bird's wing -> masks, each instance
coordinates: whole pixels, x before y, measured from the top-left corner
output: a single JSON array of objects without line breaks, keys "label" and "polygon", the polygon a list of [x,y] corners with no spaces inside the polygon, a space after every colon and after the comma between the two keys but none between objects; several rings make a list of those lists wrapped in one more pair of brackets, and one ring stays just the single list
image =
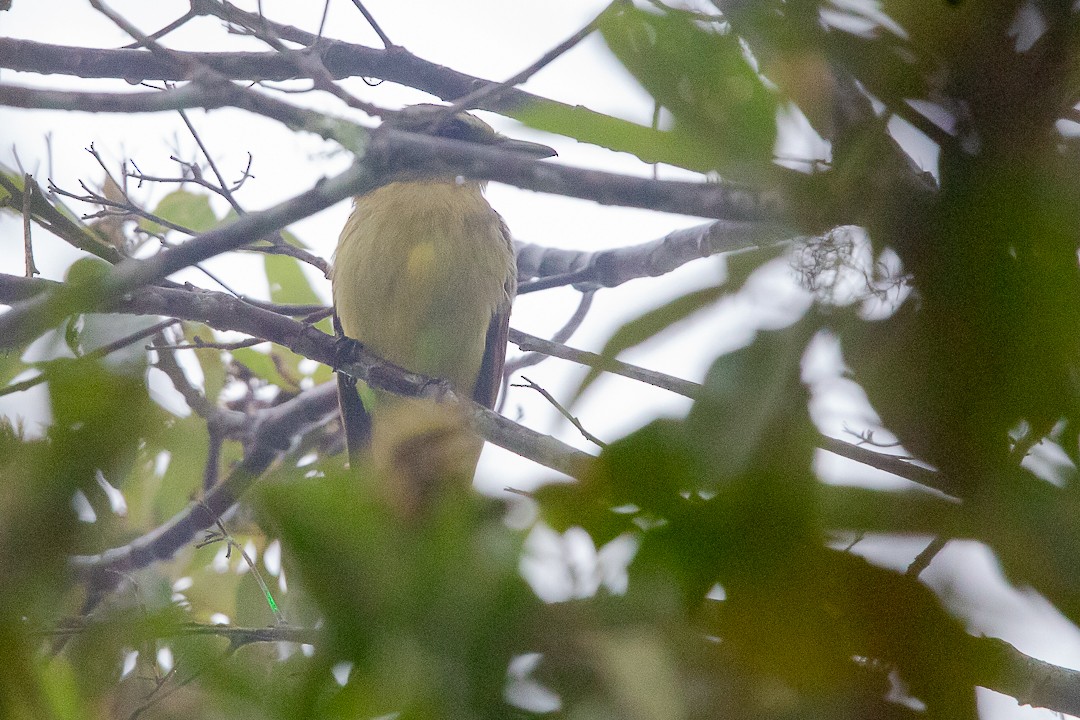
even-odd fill
[{"label": "bird's wing", "polygon": [[490,409],[494,407],[501,386],[507,346],[510,310],[510,301],[499,305],[500,306],[492,317],[487,333],[485,351],[472,398],[478,403]]},{"label": "bird's wing", "polygon": [[[517,282],[516,263],[508,274],[504,287],[505,294],[492,316],[486,335],[486,344],[481,366],[474,389],[473,398],[476,402],[490,409],[494,407],[501,386],[508,340],[509,320],[512,302],[516,294]],[[499,217],[500,230],[513,258],[514,249],[510,232],[504,221]]]},{"label": "bird's wing", "polygon": [[[346,445],[351,467],[357,467],[362,453],[370,444],[371,432],[371,418],[364,406],[357,389],[356,379],[339,372],[337,374],[339,407],[345,434]],[[343,342],[346,338],[336,313],[333,317],[334,327],[339,341]]]}]

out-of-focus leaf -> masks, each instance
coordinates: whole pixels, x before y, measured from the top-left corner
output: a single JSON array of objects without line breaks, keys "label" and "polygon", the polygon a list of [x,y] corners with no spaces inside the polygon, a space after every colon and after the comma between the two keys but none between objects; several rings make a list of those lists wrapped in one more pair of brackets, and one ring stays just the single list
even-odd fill
[{"label": "out-of-focus leaf", "polygon": [[97,281],[104,277],[111,269],[111,265],[103,260],[93,257],[85,257],[77,260],[68,268],[65,274],[65,282],[69,285],[78,285]]},{"label": "out-of-focus leaf", "polygon": [[838,690],[851,681],[851,657],[856,656],[886,659],[910,692],[929,706],[928,717],[975,718],[975,709],[969,638],[960,622],[949,615],[932,592],[913,577],[879,568],[854,555],[831,550],[808,550],[794,563],[753,583],[734,587],[726,582],[727,600],[707,606],[705,623],[736,649],[745,665],[763,673],[776,673],[801,690],[814,694]]},{"label": "out-of-focus leaf", "polygon": [[[165,196],[153,210],[152,214],[170,222],[198,233],[207,231],[219,223],[211,207],[209,195],[193,193],[179,188]],[[148,232],[156,234],[164,234],[168,229],[155,222],[144,218],[139,220],[139,227]]]},{"label": "out-of-focus leaf", "polygon": [[678,129],[711,144],[711,152],[703,159],[713,164],[713,168],[734,179],[760,180],[770,169],[776,137],[777,98],[764,84],[748,60],[736,34],[705,27],[682,13],[657,13],[636,8],[632,5],[619,4],[613,6],[599,18],[598,25],[607,44],[623,64],[658,102],[673,114]]},{"label": "out-of-focus leaf", "polygon": [[113,469],[134,462],[135,452],[142,438],[152,437],[155,431],[152,408],[142,372],[113,372],[94,360],[61,358],[47,363],[54,426],[51,431],[57,453],[62,453],[83,482],[93,481],[95,469],[105,472],[107,476],[118,477],[123,475]]},{"label": "out-of-focus leaf", "polygon": [[534,492],[547,524],[561,532],[575,525],[584,528],[597,544],[601,545],[626,532],[639,530],[639,522],[650,522],[666,516],[682,503],[682,493],[693,492],[701,486],[707,470],[702,463],[698,449],[681,421],[660,418],[624,438],[610,444],[591,466],[586,477],[576,483],[547,485]]},{"label": "out-of-focus leaf", "polygon": [[[160,524],[185,507],[202,485],[202,472],[208,457],[208,439],[205,421],[193,414],[185,418],[167,417],[161,424],[160,448],[154,455],[152,462],[157,466],[159,453],[168,453],[168,463],[160,477],[156,474],[140,487],[125,487],[132,518],[144,518],[149,526]],[[228,442],[224,449],[230,449]]]},{"label": "out-of-focus leaf", "polygon": [[[590,478],[604,478],[604,484],[611,488],[610,503],[615,506],[631,504],[662,517],[668,515],[676,504],[681,504],[683,493],[691,493],[701,487],[707,468],[702,465],[699,451],[683,422],[659,418],[629,436],[607,446],[590,474]],[[607,538],[597,538],[601,543]]]},{"label": "out-of-focus leaf", "polygon": [[[0,175],[6,183],[10,184],[18,191],[22,192],[24,181],[24,175],[1,164],[0,165]],[[13,203],[13,195],[0,183],[0,207],[11,207],[14,212],[15,209]]]},{"label": "out-of-focus leaf", "polygon": [[14,378],[28,368],[22,361],[18,353],[10,351],[0,352],[0,388],[4,387]]},{"label": "out-of-focus leaf", "polygon": [[53,658],[49,664],[47,672],[41,673],[43,693],[48,707],[51,713],[48,717],[58,720],[78,720],[87,717],[88,708],[83,707],[75,673],[66,658]]},{"label": "out-of-focus leaf", "polygon": [[713,143],[698,136],[678,129],[663,131],[647,127],[625,120],[600,114],[579,106],[563,107],[544,105],[534,105],[512,112],[513,117],[531,127],[570,137],[619,152],[629,152],[647,164],[663,163],[703,173],[716,170],[715,147]]},{"label": "out-of-focus leaf", "polygon": [[[272,254],[264,254],[264,264],[272,302],[283,304],[306,305],[319,305],[322,301],[312,287],[303,271],[301,261],[289,256]],[[333,333],[331,321],[328,316],[315,325],[327,333]],[[282,349],[289,361],[289,366],[298,372],[299,357],[290,357],[289,351]],[[328,367],[325,376],[332,373]]]},{"label": "out-of-focus leaf", "polygon": [[[26,626],[23,617],[45,617],[54,610],[63,575],[64,557],[74,541],[75,515],[71,508],[71,498],[80,480],[80,460],[43,441],[26,441],[17,436],[9,422],[0,422],[0,474],[4,477],[5,491],[0,497],[0,572],[6,581],[0,585],[0,654],[0,659],[15,659],[5,653],[20,653],[24,647]],[[17,625],[5,626],[9,620]]]},{"label": "out-of-focus leaf", "polygon": [[879,10],[877,3],[757,2],[725,6],[724,17],[731,23],[733,31],[747,42],[764,75],[796,103],[823,137],[833,139],[832,124],[841,99],[835,93],[838,68],[856,78],[865,89],[878,99],[893,107],[910,98],[925,98],[928,92],[927,77],[933,71],[925,56],[914,52],[907,38],[906,29]]},{"label": "out-of-focus leaf", "polygon": [[606,678],[627,717],[636,720],[679,720],[686,717],[685,702],[678,668],[670,648],[666,645],[660,632],[643,628],[629,628],[610,632],[595,637],[592,644],[600,660],[600,671]]},{"label": "out-of-focus leaf", "polygon": [[314,370],[311,376],[313,381],[317,385],[329,381],[334,378],[334,372],[331,367],[320,363]]},{"label": "out-of-focus leaf", "polygon": [[[735,477],[755,466],[769,465],[790,450],[806,452],[813,442],[808,439],[807,392],[800,381],[801,359],[818,326],[816,318],[812,314],[791,327],[778,331],[762,332],[747,346],[718,358],[707,373],[702,394],[688,415],[687,423],[703,439],[702,448],[709,460],[710,474],[716,479]],[[789,445],[793,441],[802,446],[798,448]]]},{"label": "out-of-focus leaf", "polygon": [[355,662],[349,685],[370,689],[364,706],[369,710],[413,712],[436,717],[493,716],[507,712],[502,695],[507,664],[513,655],[522,652],[522,623],[528,622],[528,606],[536,601],[516,571],[520,542],[482,513],[475,496],[465,491],[449,493],[420,521],[403,520],[396,511],[372,500],[372,476],[352,477],[335,473],[322,478],[269,485],[262,490],[259,505],[283,544],[290,569],[325,615],[329,656]]},{"label": "out-of-focus leaf", "polygon": [[539,504],[544,522],[556,531],[563,532],[572,527],[582,527],[596,543],[601,544],[626,532],[638,529],[633,523],[637,510],[622,513],[613,511],[613,501],[610,485],[600,480],[603,476],[598,473],[588,482],[562,483],[546,485],[534,491],[533,496]]},{"label": "out-of-focus leaf", "polygon": [[[233,620],[238,625],[250,627],[261,627],[275,625],[275,616],[267,599],[253,572],[249,569],[239,577],[236,590],[235,613]],[[276,602],[277,588],[267,584]],[[268,580],[272,582],[273,578],[264,577],[264,581]],[[238,561],[246,563],[242,557]],[[260,568],[260,572],[265,575],[264,571]]]},{"label": "out-of-focus leaf", "polygon": [[944,536],[958,539],[979,537],[979,531],[968,514],[957,503],[938,494],[919,490],[903,491],[879,490],[847,485],[823,485],[818,492],[825,524],[836,530],[882,534]]},{"label": "out-of-focus leaf", "polygon": [[295,258],[285,255],[263,254],[266,275],[272,302],[282,304],[313,305],[321,302],[302,270],[300,262]]},{"label": "out-of-focus leaf", "polygon": [[[72,550],[77,522],[71,504],[75,489],[95,487],[95,470],[107,473],[131,463],[141,438],[154,435],[148,416],[149,400],[142,374],[114,373],[98,362],[63,358],[42,365],[48,381],[54,424],[49,429],[49,441],[28,442],[17,439],[8,428],[0,427],[0,470],[7,490],[0,497],[0,598],[0,714],[10,717],[70,717],[72,706],[49,697],[50,690],[40,685],[42,675],[28,671],[38,666],[25,632],[62,611],[63,585],[69,576],[65,569],[66,558]],[[61,681],[56,691],[66,692],[67,683]],[[66,696],[75,703],[77,692]]]},{"label": "out-of-focus leaf", "polygon": [[[198,359],[203,375],[204,395],[212,402],[216,401],[225,385],[227,377],[225,365],[222,359],[222,350],[209,348],[193,351]],[[196,338],[206,341],[213,341],[214,337],[212,329],[205,325],[194,323],[184,323],[184,337],[190,343],[194,343]]]}]

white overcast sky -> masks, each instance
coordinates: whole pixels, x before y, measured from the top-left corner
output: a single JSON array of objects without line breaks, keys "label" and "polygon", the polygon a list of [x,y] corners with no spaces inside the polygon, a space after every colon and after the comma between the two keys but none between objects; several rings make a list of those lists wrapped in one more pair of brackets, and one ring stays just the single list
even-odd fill
[{"label": "white overcast sky", "polygon": [[[392,40],[425,59],[493,81],[509,78],[592,19],[607,3],[590,0],[474,0],[440,1],[370,0],[365,4]],[[0,109],[0,163],[15,166],[14,146],[25,170],[73,191],[81,180],[98,184],[102,174],[84,148],[93,143],[115,170],[123,159],[132,157],[147,174],[177,174],[168,156],[177,149],[184,160],[198,158],[195,145],[175,113],[127,116]],[[1025,651],[1055,663],[1080,667],[1080,641],[1075,628],[1049,609],[1040,598],[1004,585],[991,554],[971,544],[947,548],[923,576],[978,631],[1002,637]],[[231,110],[191,111],[192,120],[227,177],[237,177],[252,152],[254,177],[237,195],[248,210],[261,209],[303,191],[321,177],[341,171],[349,160],[320,139],[297,135],[268,120]],[[758,328],[784,326],[804,311],[808,301],[782,260],[753,279],[746,291],[625,355],[622,359],[685,378],[699,381],[717,353],[744,345]],[[558,247],[594,250],[646,242],[703,220],[544,195],[493,184],[487,194],[518,239]],[[599,38],[593,36],[532,78],[524,88],[541,95],[647,124],[653,111],[650,99],[612,58]],[[692,263],[660,279],[641,279],[597,294],[591,315],[569,344],[596,351],[619,324],[686,292],[722,279],[724,260],[713,258]],[[60,44],[115,48],[131,40],[83,0],[14,0],[13,11],[0,13],[0,35]],[[624,379],[606,378],[573,408],[589,430],[605,440],[614,440],[658,415],[677,416],[689,407],[686,400]],[[838,349],[822,341],[804,373],[815,389],[815,420],[831,436],[872,426],[875,417],[857,388],[841,379]],[[530,131],[502,118],[485,117],[505,133],[554,145],[562,163],[646,175],[653,169],[629,156]],[[533,334],[550,335],[574,311],[577,293],[562,288],[524,297],[515,305],[512,325]],[[551,473],[489,446],[479,469],[478,485],[490,493],[509,485],[526,489]],[[513,390],[504,412],[532,427],[593,451],[567,423],[531,391]],[[217,19],[204,18],[167,37],[170,46],[191,50],[266,49],[256,40],[226,35]],[[108,4],[145,31],[153,31],[187,11],[187,0],[114,0]],[[318,254],[329,258],[350,208],[346,202],[290,228]],[[325,35],[379,47],[379,41],[349,0],[331,0]],[[242,293],[267,295],[259,259],[230,257],[207,263]],[[261,5],[269,18],[316,32],[324,3],[266,0]],[[421,92],[386,83],[373,88],[354,78],[342,84],[359,97],[389,108],[433,99]],[[59,279],[79,254],[37,229],[35,233],[36,262],[45,277]],[[557,359],[524,372],[559,398],[567,398],[584,371]],[[0,272],[22,271],[22,230],[19,218],[0,214]],[[34,76],[3,71],[0,82],[75,89],[127,90],[126,83]],[[48,418],[42,392],[0,398],[0,412],[23,416],[39,428]],[[981,698],[985,718],[1051,718],[1055,714],[1018,708],[1013,700],[984,691]],[[819,465],[831,478],[853,481],[871,476],[866,469],[822,453]],[[873,556],[903,566],[923,547],[924,538],[880,548]],[[308,93],[290,99],[370,122],[328,97]],[[929,170],[936,159],[926,145],[906,143]],[[205,276],[190,271],[174,277],[217,289]],[[329,282],[311,272],[316,290],[329,300]],[[162,389],[158,399],[172,409],[180,405]],[[661,168],[660,177],[682,178],[695,176]],[[45,134],[51,134],[52,164],[47,163]],[[148,196],[156,199],[169,189],[156,188]]]}]

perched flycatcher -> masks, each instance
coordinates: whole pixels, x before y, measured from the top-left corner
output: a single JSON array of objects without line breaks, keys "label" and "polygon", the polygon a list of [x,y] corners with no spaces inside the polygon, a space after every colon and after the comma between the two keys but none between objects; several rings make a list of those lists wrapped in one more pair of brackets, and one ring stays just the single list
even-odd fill
[{"label": "perched flycatcher", "polygon": [[[331,277],[338,330],[383,358],[412,371],[448,381],[458,394],[492,408],[501,385],[511,304],[516,290],[516,262],[508,228],[484,197],[485,183],[451,176],[411,176],[404,173],[394,181],[355,199],[355,207],[339,238]],[[366,447],[376,471],[390,481],[390,500],[411,514],[421,508],[441,478],[472,476],[483,442],[469,433],[451,411],[427,401],[399,397],[366,387],[339,373],[339,397],[351,463],[357,465]],[[504,137],[468,112],[447,116],[445,106],[419,105],[407,108],[394,123],[401,129],[504,148],[540,158],[556,155],[550,147]]]}]

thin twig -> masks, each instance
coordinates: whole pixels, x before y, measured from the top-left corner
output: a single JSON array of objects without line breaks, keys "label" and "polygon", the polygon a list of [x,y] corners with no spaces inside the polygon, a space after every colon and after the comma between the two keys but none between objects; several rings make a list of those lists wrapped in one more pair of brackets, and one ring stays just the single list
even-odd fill
[{"label": "thin twig", "polygon": [[594,353],[577,349],[528,334],[512,328],[509,331],[509,340],[523,350],[536,351],[591,367],[649,384],[692,399],[698,396],[701,390],[700,384],[663,373],[647,369]]},{"label": "thin twig", "polygon": [[90,0],[90,5],[110,19],[115,24],[130,35],[142,46],[153,52],[171,57],[170,51],[159,43],[152,37],[140,31],[125,18],[111,9],[100,0]]},{"label": "thin twig", "polygon": [[532,389],[538,392],[562,414],[566,419],[572,423],[585,438],[599,447],[604,449],[608,445],[586,429],[577,417],[572,414],[561,404],[545,389],[528,378],[522,377],[524,383],[518,384],[514,384],[513,387],[523,387]]},{"label": "thin twig", "polygon": [[453,102],[447,112],[448,117],[461,111],[471,109],[481,100],[495,101],[503,93],[507,90],[523,83],[536,73],[578,44],[596,29],[596,17],[578,31],[543,55],[535,62],[510,78],[500,83],[486,84],[458,99]]},{"label": "thin twig", "polygon": [[517,294],[521,295],[539,291],[594,280],[595,270],[591,267],[586,267],[576,271],[556,275],[552,275],[523,283],[517,290]]},{"label": "thin twig", "polygon": [[[189,10],[188,12],[160,29],[148,35],[149,38],[156,40],[161,38],[182,26],[192,19],[199,15],[193,10]],[[143,47],[143,43],[137,41],[124,46],[123,49],[134,49]]]},{"label": "thin twig", "polygon": [[217,532],[208,532],[204,540],[196,545],[196,548],[202,548],[215,542],[222,541],[226,542],[226,557],[230,557],[232,548],[239,550],[243,559],[256,579],[274,617],[276,625],[287,625],[286,621],[259,569],[243,547],[228,533],[220,517],[216,519]]},{"label": "thin twig", "polygon": [[378,36],[386,49],[389,49],[396,46],[381,28],[372,15],[365,7],[360,0],[352,0],[353,4],[361,13]]},{"label": "thin twig", "polygon": [[[192,384],[172,353],[164,351],[172,347],[163,343],[155,343],[147,346],[147,351],[156,351],[158,354],[155,366],[165,374],[190,408],[199,416],[208,420],[221,410],[198,389]],[[161,339],[167,341],[163,332]]]},{"label": "thin twig", "polygon": [[325,276],[329,276],[330,265],[325,259],[285,241],[279,234],[277,241],[267,245],[257,245],[241,248],[240,251],[275,255],[282,255],[292,257],[316,268]]},{"label": "thin twig", "polygon": [[[263,18],[261,12],[256,16],[238,10],[228,5],[225,9],[225,15],[228,20],[248,29],[252,34],[285,57],[299,71],[308,75],[313,81],[315,88],[330,93],[351,107],[378,118],[384,113],[382,109],[370,103],[364,102],[339,86],[319,56],[295,51],[285,46],[270,21]],[[254,21],[257,16],[258,22]]]},{"label": "thin twig", "polygon": [[287,304],[268,302],[244,295],[240,295],[236,298],[255,307],[283,315],[308,318],[308,316],[315,314],[319,315],[319,320],[333,313],[333,308],[318,304]]},{"label": "thin twig", "polygon": [[911,577],[917,577],[927,568],[934,558],[946,545],[950,539],[942,536],[937,536],[920,552],[907,568],[905,574]]},{"label": "thin twig", "polygon": [[[507,398],[506,388],[513,374],[528,367],[532,367],[546,360],[550,355],[537,352],[525,352],[520,356],[506,363],[504,367],[498,412],[502,412]],[[552,336],[551,341],[557,343],[565,343],[577,331],[591,307],[595,291],[582,292],[578,306],[573,314],[561,328]]]},{"label": "thin twig", "polygon": [[324,6],[323,11],[317,33],[320,38],[323,38],[325,25],[328,15],[330,0],[324,0]]},{"label": "thin twig", "polygon": [[187,344],[183,343],[170,345],[153,345],[147,346],[147,350],[154,350],[158,351],[167,350],[173,351],[186,350],[212,349],[221,350],[233,350],[251,347],[270,342],[259,338],[251,338],[241,341],[228,343],[222,342],[207,342],[196,338],[194,342]]},{"label": "thin twig", "polygon": [[219,194],[225,198],[239,215],[245,214],[245,211],[235,199],[222,174],[219,170],[211,154],[208,150],[187,114],[183,109],[179,109],[178,112],[189,132],[205,158],[211,170],[214,174],[218,181],[220,190]]},{"label": "thin twig", "polygon": [[106,209],[98,212],[83,214],[82,219],[92,219],[104,217],[126,217],[135,216],[144,218],[161,226],[191,236],[199,235],[196,231],[173,222],[140,208],[129,200],[121,201],[112,200],[90,189],[84,182],[80,181],[80,185],[86,194],[80,195],[58,187],[50,179],[49,188],[50,192],[83,202],[123,211],[124,212],[114,212]]},{"label": "thin twig", "polygon": [[31,201],[34,184],[32,175],[26,173],[23,177],[22,212],[24,248],[25,277],[32,277],[40,274],[35,264],[33,252],[31,230]]}]

